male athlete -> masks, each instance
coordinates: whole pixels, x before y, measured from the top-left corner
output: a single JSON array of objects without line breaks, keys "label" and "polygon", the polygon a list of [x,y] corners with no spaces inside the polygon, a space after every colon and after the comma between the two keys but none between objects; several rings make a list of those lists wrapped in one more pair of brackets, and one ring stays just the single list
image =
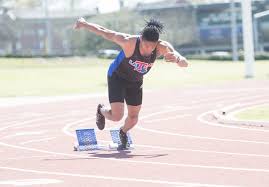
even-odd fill
[{"label": "male athlete", "polygon": [[132,35],[113,31],[96,24],[86,22],[84,18],[79,18],[74,27],[76,29],[85,29],[114,43],[120,46],[122,49],[116,58],[111,64],[108,71],[108,88],[110,107],[108,108],[101,104],[97,105],[96,122],[99,129],[103,130],[105,126],[105,119],[115,121],[119,121],[123,118],[124,112],[124,101],[127,103],[128,115],[123,126],[120,128],[120,137],[122,144],[120,149],[127,149],[127,137],[126,133],[137,124],[139,112],[142,104],[143,77],[152,67],[157,57],[164,57],[165,61],[175,63],[180,67],[187,67],[188,63],[186,59],[177,52],[170,43],[159,39],[159,36],[162,32],[164,26],[159,21],[152,19],[146,23],[146,25],[141,32],[140,35]]}]

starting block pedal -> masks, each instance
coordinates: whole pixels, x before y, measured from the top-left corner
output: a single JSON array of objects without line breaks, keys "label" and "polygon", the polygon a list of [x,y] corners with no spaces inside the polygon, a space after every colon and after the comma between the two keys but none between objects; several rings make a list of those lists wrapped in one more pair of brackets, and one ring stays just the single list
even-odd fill
[{"label": "starting block pedal", "polygon": [[[112,143],[109,144],[109,148],[111,149],[115,149],[119,147],[121,145],[120,134],[119,136],[120,131],[119,127],[118,129],[112,129],[110,130],[110,134],[112,139]],[[127,149],[133,148],[133,143],[129,132],[127,132]]]},{"label": "starting block pedal", "polygon": [[96,136],[95,131],[94,129],[77,129],[76,132],[78,144],[74,146],[74,150],[77,151],[97,150],[99,149],[99,145],[98,145]]}]

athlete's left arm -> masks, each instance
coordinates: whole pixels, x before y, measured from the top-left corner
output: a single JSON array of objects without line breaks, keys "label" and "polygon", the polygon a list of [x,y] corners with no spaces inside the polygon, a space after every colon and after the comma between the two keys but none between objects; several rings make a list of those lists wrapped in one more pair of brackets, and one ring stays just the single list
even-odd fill
[{"label": "athlete's left arm", "polygon": [[165,60],[165,61],[174,63],[178,63],[176,64],[181,67],[186,67],[188,66],[188,62],[186,58],[179,54],[169,42],[163,41],[161,39],[157,46],[157,55],[158,57],[163,56]]}]

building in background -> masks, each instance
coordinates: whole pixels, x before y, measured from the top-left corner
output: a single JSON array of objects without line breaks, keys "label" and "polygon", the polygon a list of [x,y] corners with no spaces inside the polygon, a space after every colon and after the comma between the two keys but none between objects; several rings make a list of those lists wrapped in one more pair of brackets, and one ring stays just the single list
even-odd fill
[{"label": "building in background", "polygon": [[[189,54],[192,53],[204,53],[216,51],[232,51],[231,40],[231,19],[230,0],[164,0],[156,3],[140,3],[137,7],[139,11],[151,13],[151,12],[155,12],[162,16],[164,12],[173,10],[178,13],[170,18],[176,17],[180,20],[181,12],[187,10],[193,14],[189,16],[187,24],[182,25],[178,27],[179,32],[188,27],[188,31],[181,33],[179,37],[186,38],[191,32],[193,37],[191,40],[190,38],[184,43],[173,43],[181,52]],[[259,41],[259,49],[269,51],[269,15],[260,20],[258,27]],[[243,48],[242,33],[241,0],[235,0],[235,5],[237,28],[236,27],[237,33],[239,50]],[[267,10],[269,10],[269,0],[253,0],[253,14]],[[171,41],[176,41],[180,39],[175,38]],[[196,24],[191,27],[188,26]]]},{"label": "building in background", "polygon": [[45,15],[44,11],[41,9],[32,10],[30,11],[26,9],[15,10],[17,11],[14,14],[16,18],[15,20],[10,19],[6,14],[0,15],[0,23],[7,26],[0,28],[0,40],[5,42],[0,42],[0,55],[30,56],[43,56],[47,55],[47,37],[46,20],[49,19],[51,26],[51,33],[50,56],[62,55],[60,56],[72,55],[72,48],[71,44],[70,35],[72,32],[72,26],[77,18],[80,16],[90,16],[96,14],[96,12],[90,11],[85,12],[79,11],[65,12],[67,11],[51,11],[48,18]]},{"label": "building in background", "polygon": [[[157,17],[164,22],[167,28],[163,36],[166,40],[171,41],[181,53],[190,54],[205,53],[215,51],[231,51],[230,0],[151,0],[149,4],[142,1],[136,1],[135,7],[133,0],[118,0],[114,12],[120,8],[126,13],[121,14],[126,16],[118,16],[115,14],[100,15],[100,8],[98,5],[108,6],[108,1],[104,0],[101,4],[96,4],[97,0],[80,0],[78,5],[75,0],[63,1],[54,1],[47,17],[43,8],[37,7],[29,9],[20,7],[12,8],[0,7],[0,55],[37,56],[47,55],[48,47],[50,47],[50,55],[55,56],[65,56],[74,55],[74,46],[72,40],[72,26],[78,17],[83,16],[89,18],[95,18],[91,21],[99,20],[100,24],[119,31],[137,34],[143,25],[144,18]],[[261,18],[258,23],[259,43],[259,49],[269,51],[269,16]],[[239,49],[242,48],[242,28],[241,5],[239,0],[235,0],[237,20],[237,32]],[[253,0],[253,13],[261,12],[269,9],[269,0]],[[47,41],[48,36],[46,23],[49,19],[50,25],[50,46]],[[95,42],[101,47],[104,46],[98,41]],[[132,9],[128,8],[130,3]]]},{"label": "building in background", "polygon": [[[70,38],[72,31],[72,27],[77,18],[81,16],[90,16],[96,14],[96,12],[90,12],[74,11],[70,12],[62,11],[50,11],[48,19],[45,15],[41,10],[31,11],[30,13],[26,10],[16,11],[16,24],[19,29],[16,32],[16,48],[15,55],[34,56],[41,55],[58,56],[56,55],[65,56],[72,55],[72,46]],[[46,23],[47,19],[50,21],[50,54],[47,54],[47,46],[48,48],[47,39],[48,33],[47,35]]]},{"label": "building in background", "polygon": [[14,17],[11,13],[9,9],[5,7],[0,7],[0,26],[1,24],[0,31],[0,55],[13,54],[15,51],[16,33],[16,28],[15,24]]}]

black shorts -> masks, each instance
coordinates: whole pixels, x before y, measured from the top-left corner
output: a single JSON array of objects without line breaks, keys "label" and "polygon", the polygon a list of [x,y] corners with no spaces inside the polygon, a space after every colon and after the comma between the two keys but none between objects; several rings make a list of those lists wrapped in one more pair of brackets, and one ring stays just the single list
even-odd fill
[{"label": "black shorts", "polygon": [[113,76],[108,76],[108,85],[109,101],[110,103],[119,102],[124,102],[124,100],[126,101],[127,105],[136,106],[141,105],[142,103],[142,97],[143,91],[142,84],[143,86],[143,81],[135,82],[131,82],[124,79],[120,77],[114,72],[112,75]]}]

